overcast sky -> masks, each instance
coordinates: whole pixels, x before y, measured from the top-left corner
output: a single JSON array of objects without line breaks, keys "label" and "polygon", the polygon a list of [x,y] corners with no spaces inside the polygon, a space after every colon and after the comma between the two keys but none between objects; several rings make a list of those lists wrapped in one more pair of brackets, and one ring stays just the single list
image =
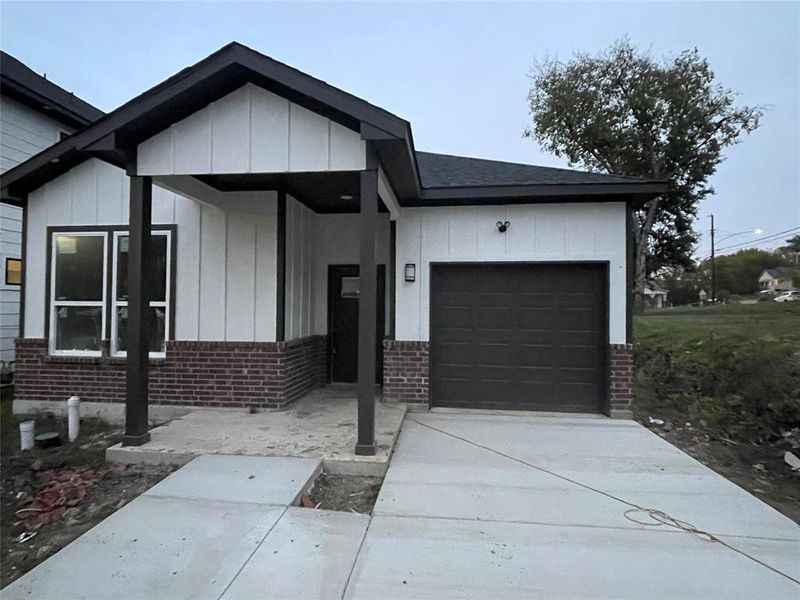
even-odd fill
[{"label": "overcast sky", "polygon": [[[726,152],[727,159],[712,180],[717,194],[702,204],[696,227],[706,232],[713,211],[721,239],[732,233],[761,229],[767,235],[800,226],[800,6],[797,2],[531,3],[165,3],[0,2],[0,46],[35,70],[107,112],[234,39],[398,114],[412,123],[416,149],[552,166],[567,166],[563,161],[541,151],[534,141],[520,137],[529,119],[526,101],[529,69],[535,58],[548,54],[568,58],[577,50],[596,52],[626,33],[632,41],[659,56],[672,56],[695,45],[710,61],[720,83],[741,93],[740,102],[767,106],[762,128]],[[754,235],[737,235],[717,245],[723,247],[757,239]],[[704,255],[709,243],[703,241],[698,253]]]}]

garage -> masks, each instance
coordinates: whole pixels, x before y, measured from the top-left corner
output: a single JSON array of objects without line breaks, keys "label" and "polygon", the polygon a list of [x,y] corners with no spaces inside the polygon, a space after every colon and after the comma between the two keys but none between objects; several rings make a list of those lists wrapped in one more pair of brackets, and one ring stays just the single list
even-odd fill
[{"label": "garage", "polygon": [[430,384],[431,404],[439,407],[580,412],[602,412],[606,407],[608,329],[607,292],[608,267],[606,263],[471,263],[471,264],[431,264],[430,335]]}]

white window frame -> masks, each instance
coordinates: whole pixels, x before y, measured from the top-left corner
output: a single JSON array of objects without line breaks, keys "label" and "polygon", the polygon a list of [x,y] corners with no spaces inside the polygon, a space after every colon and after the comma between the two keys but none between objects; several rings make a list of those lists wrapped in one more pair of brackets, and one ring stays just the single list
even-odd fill
[{"label": "white window frame", "polygon": [[[110,316],[111,320],[110,345],[110,354],[114,357],[126,357],[128,352],[117,349],[117,307],[128,307],[128,300],[117,300],[118,249],[119,239],[124,236],[129,236],[129,230],[113,230],[112,257],[112,283],[111,288],[112,292],[110,302],[111,307]],[[149,308],[164,308],[165,319],[164,328],[165,343],[170,339],[171,313],[172,239],[171,230],[160,230],[152,229],[151,236],[166,236],[166,268],[165,299],[161,301],[149,301]],[[150,358],[165,358],[166,351],[148,353]]]},{"label": "white window frame", "polygon": [[[100,357],[102,353],[102,346],[98,351],[84,350],[72,350],[56,349],[57,331],[56,311],[59,307],[101,307],[101,342],[106,329],[106,323],[107,313],[106,309],[108,266],[108,232],[100,230],[86,230],[78,231],[53,231],[49,240],[50,246],[51,261],[49,311],[50,318],[49,323],[49,354],[56,356],[67,356]],[[56,262],[58,254],[56,244],[57,236],[84,237],[103,237],[103,272],[102,299],[98,301],[65,301],[56,299]]]}]

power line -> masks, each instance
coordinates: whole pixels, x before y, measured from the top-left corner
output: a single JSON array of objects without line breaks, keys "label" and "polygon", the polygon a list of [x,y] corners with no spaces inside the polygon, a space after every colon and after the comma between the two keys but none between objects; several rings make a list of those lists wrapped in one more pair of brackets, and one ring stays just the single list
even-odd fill
[{"label": "power line", "polygon": [[[798,226],[781,232],[760,238],[757,241],[757,243],[769,242],[770,241],[775,241],[784,235],[800,230],[800,226]],[[721,250],[725,250],[745,246],[751,245],[755,242],[744,242],[736,244],[719,248],[716,248],[717,251]]]},{"label": "power line", "polygon": [[[747,242],[715,249],[715,251],[734,249],[740,247],[754,247],[766,243],[774,243],[782,236],[800,230],[800,227],[794,227],[794,228],[765,237],[751,242]],[[708,254],[701,259],[697,259],[701,262],[709,259],[712,255]]]}]

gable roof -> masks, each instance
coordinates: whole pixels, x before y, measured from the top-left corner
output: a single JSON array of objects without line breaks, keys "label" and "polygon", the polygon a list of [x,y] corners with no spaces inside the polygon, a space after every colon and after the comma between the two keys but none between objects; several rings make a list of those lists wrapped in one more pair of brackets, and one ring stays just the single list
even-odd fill
[{"label": "gable roof", "polygon": [[0,183],[4,196],[21,196],[93,156],[124,168],[130,161],[127,154],[136,145],[247,83],[253,83],[360,133],[362,138],[373,143],[379,159],[401,203],[408,206],[451,204],[497,203],[559,197],[562,202],[593,195],[598,200],[630,200],[654,195],[667,189],[663,182],[452,156],[415,152],[410,123],[396,115],[238,43],[233,42],[143,93],[74,134],[0,176]]},{"label": "gable roof", "polygon": [[105,113],[32,70],[20,61],[4,51],[0,51],[0,93],[24,104],[66,125],[78,128],[83,127],[101,118]]},{"label": "gable roof", "polygon": [[774,279],[783,278],[791,278],[793,274],[790,269],[780,267],[778,268],[765,269],[761,275],[762,278],[765,274]]}]

